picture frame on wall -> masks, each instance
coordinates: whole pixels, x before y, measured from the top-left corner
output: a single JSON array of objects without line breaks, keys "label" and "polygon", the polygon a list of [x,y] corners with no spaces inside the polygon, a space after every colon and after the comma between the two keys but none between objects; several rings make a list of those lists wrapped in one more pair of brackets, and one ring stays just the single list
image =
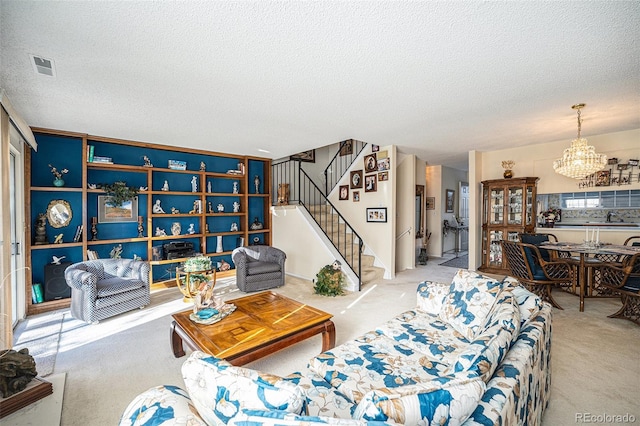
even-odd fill
[{"label": "picture frame on wall", "polygon": [[344,156],[353,154],[353,140],[347,140],[342,142],[341,141],[340,150],[340,156]]},{"label": "picture frame on wall", "polygon": [[596,181],[595,186],[609,186],[610,184],[610,180],[611,174],[610,170],[602,170],[597,172],[596,173]]},{"label": "picture frame on wall", "polygon": [[350,176],[350,188],[353,189],[362,188],[363,184],[363,174],[362,170],[357,170],[355,171],[351,171]]},{"label": "picture frame on wall", "polygon": [[339,200],[348,200],[349,198],[349,186],[347,185],[341,185],[339,188]]},{"label": "picture frame on wall", "polygon": [[352,192],[353,196],[353,202],[359,202],[360,200],[360,191],[354,191]]},{"label": "picture frame on wall", "polygon": [[445,212],[448,213],[453,213],[454,211],[454,201],[455,191],[450,189],[446,189],[445,208]]},{"label": "picture frame on wall", "polygon": [[435,197],[426,197],[426,210],[435,210]]},{"label": "picture frame on wall", "polygon": [[377,190],[377,177],[376,173],[371,175],[366,175],[365,178],[365,192],[376,192]]},{"label": "picture frame on wall", "polygon": [[379,172],[378,175],[378,181],[388,181],[389,178],[387,170],[383,172]]},{"label": "picture frame on wall", "polygon": [[108,201],[110,197],[106,196],[98,196],[98,223],[114,223],[137,222],[138,216],[138,197],[128,201],[126,201],[119,207],[112,206]]},{"label": "picture frame on wall", "polygon": [[374,153],[372,154],[364,156],[365,173],[369,173],[378,171],[377,170],[377,161],[376,154]]},{"label": "picture frame on wall", "polygon": [[387,207],[379,207],[377,208],[366,208],[366,216],[367,222],[374,222],[387,223]]},{"label": "picture frame on wall", "polygon": [[315,163],[315,149],[314,149],[302,152],[290,156],[290,160],[296,160],[306,162]]}]

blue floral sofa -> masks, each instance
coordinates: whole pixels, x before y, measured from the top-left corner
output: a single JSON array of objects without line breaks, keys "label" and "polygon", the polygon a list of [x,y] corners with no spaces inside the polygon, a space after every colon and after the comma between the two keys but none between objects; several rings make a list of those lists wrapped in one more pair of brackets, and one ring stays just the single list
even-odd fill
[{"label": "blue floral sofa", "polygon": [[500,281],[461,269],[450,283],[421,282],[417,290],[417,306],[351,341],[346,342],[313,358],[305,371],[280,377],[230,364],[198,351],[193,352],[183,364],[182,370],[186,391],[174,386],[159,386],[142,393],[131,402],[121,417],[120,425],[237,425],[241,426],[330,424],[335,425],[495,425],[540,424],[549,397],[550,379],[551,307],[509,277]]}]

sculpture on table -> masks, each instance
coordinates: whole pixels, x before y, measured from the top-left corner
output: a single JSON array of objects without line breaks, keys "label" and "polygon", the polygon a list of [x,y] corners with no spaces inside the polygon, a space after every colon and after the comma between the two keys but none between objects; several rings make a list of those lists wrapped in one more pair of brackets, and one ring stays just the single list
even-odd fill
[{"label": "sculpture on table", "polygon": [[220,204],[217,205],[217,210],[219,213],[224,212],[224,205],[220,203]]},{"label": "sculpture on table", "polygon": [[207,213],[214,213],[212,205],[212,203],[210,200],[207,205]]},{"label": "sculpture on table", "polygon": [[239,192],[239,186],[238,182],[235,182],[234,180],[233,185],[233,192],[234,194],[238,194]]},{"label": "sculpture on table", "polygon": [[234,213],[238,213],[240,210],[240,203],[236,201],[233,204],[233,211]]},{"label": "sculpture on table", "polygon": [[0,393],[3,398],[8,397],[25,389],[30,381],[37,376],[36,365],[33,357],[29,353],[28,348],[24,348],[18,351],[12,349],[8,349],[0,351]]},{"label": "sculpture on table", "polygon": [[181,224],[178,222],[173,222],[172,226],[171,227],[171,232],[173,236],[177,236],[181,234]]},{"label": "sculpture on table", "polygon": [[51,264],[56,265],[60,265],[61,260],[65,259],[66,257],[67,256],[62,256],[60,257],[53,255]]},{"label": "sculpture on table", "polygon": [[207,192],[210,193],[212,192],[212,185],[210,180],[207,184]]},{"label": "sculpture on table", "polygon": [[156,200],[154,206],[153,204],[152,212],[156,214],[164,214],[165,212],[161,206],[161,200],[157,199],[159,200]]},{"label": "sculpture on table", "polygon": [[202,160],[200,163],[200,171],[206,171],[206,165]]},{"label": "sculpture on table", "polygon": [[191,223],[188,228],[187,233],[190,234],[195,234],[195,225],[192,223]]},{"label": "sculpture on table", "polygon": [[253,230],[258,230],[263,229],[263,225],[259,220],[256,216],[254,222],[250,225],[250,229]]},{"label": "sculpture on table", "polygon": [[39,213],[36,221],[35,234],[35,245],[47,244],[46,237],[46,226],[47,218],[45,213]]},{"label": "sculpture on table", "polygon": [[192,191],[192,192],[196,192],[198,191],[197,186],[197,176],[193,176],[191,181]]},{"label": "sculpture on table", "polygon": [[230,232],[234,232],[238,231],[238,224],[235,222],[234,221],[231,225],[230,230]]},{"label": "sculpture on table", "polygon": [[167,180],[165,180],[163,185],[161,189],[163,191],[169,191],[169,185]]},{"label": "sculpture on table", "polygon": [[159,237],[162,236],[167,236],[166,232],[165,230],[158,227],[156,227],[155,236]]},{"label": "sculpture on table", "polygon": [[260,193],[259,191],[260,181],[260,177],[257,175],[255,175],[254,180],[255,192],[256,194]]},{"label": "sculpture on table", "polygon": [[143,167],[153,167],[153,165],[150,160],[148,156],[144,155],[143,158],[144,163]]}]

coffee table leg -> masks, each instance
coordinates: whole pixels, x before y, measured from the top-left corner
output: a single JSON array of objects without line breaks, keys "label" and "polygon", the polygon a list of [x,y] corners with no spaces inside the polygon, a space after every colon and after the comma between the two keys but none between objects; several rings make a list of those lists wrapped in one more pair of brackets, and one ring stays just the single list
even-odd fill
[{"label": "coffee table leg", "polygon": [[325,324],[325,328],[322,334],[322,352],[332,349],[335,345],[335,324],[331,321],[327,321]]},{"label": "coffee table leg", "polygon": [[181,357],[185,355],[185,351],[184,351],[182,338],[179,335],[176,330],[177,325],[175,321],[172,321],[170,328],[170,339],[173,353],[176,358]]}]

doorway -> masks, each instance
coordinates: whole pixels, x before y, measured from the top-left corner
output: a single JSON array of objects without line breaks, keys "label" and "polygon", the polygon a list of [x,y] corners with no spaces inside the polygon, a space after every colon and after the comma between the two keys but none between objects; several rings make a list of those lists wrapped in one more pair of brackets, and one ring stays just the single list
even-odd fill
[{"label": "doorway", "polygon": [[[469,186],[468,182],[460,182],[459,185],[458,216],[462,225],[469,226]],[[459,245],[461,251],[469,251],[469,232],[460,232],[460,247]]]}]

